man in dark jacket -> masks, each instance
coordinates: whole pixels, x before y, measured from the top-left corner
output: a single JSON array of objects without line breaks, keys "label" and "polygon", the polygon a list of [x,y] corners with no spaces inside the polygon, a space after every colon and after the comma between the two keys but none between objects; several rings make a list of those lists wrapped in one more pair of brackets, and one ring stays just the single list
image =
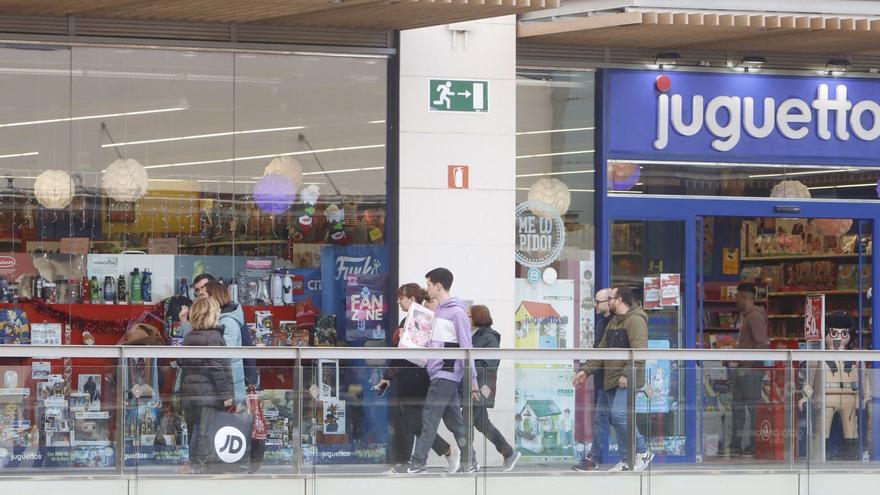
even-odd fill
[{"label": "man in dark jacket", "polygon": [[[499,361],[494,359],[475,359],[480,399],[473,402],[472,415],[475,428],[486,437],[503,457],[502,471],[511,471],[521,456],[521,452],[515,451],[493,424],[489,421],[488,409],[494,407]],[[500,334],[490,327],[493,323],[488,307],[481,305],[476,305],[470,309],[472,324],[475,329],[472,338],[472,344],[474,348],[500,348]]]},{"label": "man in dark jacket", "polygon": [[[757,367],[755,362],[729,362],[732,388],[732,437],[730,455],[753,456],[754,423],[756,414],[755,406],[760,402],[764,370]],[[768,326],[768,318],[762,307],[755,305],[756,285],[749,283],[738,284],[736,302],[740,313],[737,349],[765,349],[769,347]],[[748,413],[749,421],[745,421]]]},{"label": "man in dark jacket", "polygon": [[[582,384],[588,376],[601,369],[604,371],[603,390],[610,405],[610,423],[615,429],[618,439],[628,438],[627,388],[631,386],[638,390],[644,388],[644,361],[636,361],[632,370],[628,360],[588,360],[572,380],[576,386]],[[641,307],[636,305],[632,291],[629,287],[616,287],[609,298],[611,311],[615,316],[606,329],[599,347],[604,348],[646,348],[648,342],[647,315]],[[611,471],[643,471],[653,458],[653,454],[648,450],[644,439],[634,424],[636,447],[635,465],[630,466],[628,462],[628,441],[618,441],[621,460]],[[634,375],[636,383],[629,383],[627,375]]]},{"label": "man in dark jacket", "polygon": [[[600,368],[593,372],[594,388],[594,402],[593,441],[589,452],[579,464],[572,467],[576,471],[589,471],[596,470],[601,462],[602,451],[607,443],[608,436],[610,407],[603,387],[604,379],[604,370]],[[606,328],[612,319],[610,304],[610,298],[613,294],[612,289],[605,288],[597,292],[595,298],[597,316],[594,339],[594,348],[600,348]]]}]

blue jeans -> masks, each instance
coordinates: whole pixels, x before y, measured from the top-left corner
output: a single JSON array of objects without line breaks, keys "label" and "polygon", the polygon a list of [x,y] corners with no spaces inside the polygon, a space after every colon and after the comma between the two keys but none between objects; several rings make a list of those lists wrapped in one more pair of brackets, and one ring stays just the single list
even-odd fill
[{"label": "blue jeans", "polygon": [[[596,399],[594,411],[593,432],[593,440],[589,454],[593,461],[597,463],[601,462],[601,457],[602,451],[607,444],[610,418],[610,409],[609,392],[600,387],[596,394]],[[601,382],[597,386],[602,387]]]},{"label": "blue jeans", "polygon": [[[618,441],[620,458],[625,462],[628,458],[628,444],[627,421],[628,417],[627,410],[627,389],[616,388],[606,391],[611,403],[610,422],[616,433]],[[640,433],[637,425],[634,425],[635,435],[636,451],[639,455],[647,452],[647,447],[643,437]]]}]

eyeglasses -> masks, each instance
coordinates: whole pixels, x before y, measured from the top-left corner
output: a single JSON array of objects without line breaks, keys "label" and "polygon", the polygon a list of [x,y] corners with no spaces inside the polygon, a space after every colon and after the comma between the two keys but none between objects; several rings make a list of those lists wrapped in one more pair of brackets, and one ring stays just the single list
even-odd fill
[{"label": "eyeglasses", "polygon": [[605,303],[609,301],[609,299],[604,299],[606,300],[596,300],[597,305],[598,304]]}]

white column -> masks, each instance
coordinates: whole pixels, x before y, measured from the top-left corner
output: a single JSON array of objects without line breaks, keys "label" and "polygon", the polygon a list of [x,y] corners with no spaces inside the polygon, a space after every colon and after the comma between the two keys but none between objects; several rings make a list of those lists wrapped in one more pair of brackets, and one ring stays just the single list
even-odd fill
[{"label": "white column", "polygon": [[[502,334],[502,347],[514,347],[514,251],[516,86],[515,82],[516,20],[513,15],[468,23],[469,31],[465,34],[455,32],[445,25],[401,32],[400,41],[400,199],[399,203],[400,235],[399,282],[424,284],[424,274],[435,267],[444,266],[454,273],[452,295],[490,307],[496,330]],[[488,113],[430,112],[430,79],[488,80]],[[499,385],[499,402],[493,420],[513,445],[513,382],[505,379]],[[448,189],[448,165],[468,165],[470,169],[469,190]],[[512,370],[504,370],[504,377],[512,377]]]}]

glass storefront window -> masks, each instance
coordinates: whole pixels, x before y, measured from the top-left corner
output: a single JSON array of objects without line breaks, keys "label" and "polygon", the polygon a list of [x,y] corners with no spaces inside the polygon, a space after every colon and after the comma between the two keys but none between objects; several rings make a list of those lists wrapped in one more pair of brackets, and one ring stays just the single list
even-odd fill
[{"label": "glass storefront window", "polygon": [[[179,346],[192,325],[186,311],[200,297],[203,273],[223,283],[232,302],[221,309],[225,345],[289,346],[386,345],[387,310],[392,269],[386,244],[386,144],[387,62],[385,57],[298,55],[200,50],[33,46],[0,48],[0,77],[7,97],[0,125],[0,230],[0,344],[111,345],[127,342],[137,324],[153,327],[162,343]],[[184,419],[176,403],[180,371],[167,359],[152,360],[151,375],[142,377],[152,396],[111,410],[118,378],[101,370],[114,364],[77,359],[40,360],[39,382],[62,381],[55,406],[64,408],[71,432],[80,426],[70,404],[80,400],[88,377],[105,393],[104,401],[91,396],[80,412],[105,413],[109,424],[125,424],[124,445],[102,443],[102,467],[117,467],[115,459],[135,455],[135,466],[151,465],[153,440],[138,439],[137,430],[155,431]],[[295,383],[288,366],[265,367],[258,375],[261,388],[287,401]],[[341,373],[338,400],[354,402],[372,385],[360,373]],[[287,431],[266,458],[291,466],[290,444],[301,434],[288,419],[275,425]],[[46,424],[45,403],[30,380],[33,392],[20,398],[29,423],[38,431]],[[161,455],[166,464],[178,464],[187,445],[166,430]],[[383,445],[386,438],[363,439],[355,432],[333,441]],[[245,377],[232,364],[236,401],[242,404]],[[30,368],[32,359],[3,359],[2,369]],[[68,457],[56,467],[76,467],[74,450],[85,445],[67,442]],[[46,448],[44,434],[27,440]]]}]

